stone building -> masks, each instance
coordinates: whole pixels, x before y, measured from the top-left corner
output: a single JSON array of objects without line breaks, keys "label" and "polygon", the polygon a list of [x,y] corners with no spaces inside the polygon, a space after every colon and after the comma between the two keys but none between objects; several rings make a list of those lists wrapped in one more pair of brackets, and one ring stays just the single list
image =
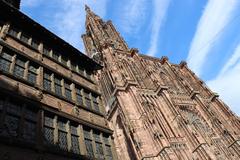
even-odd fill
[{"label": "stone building", "polygon": [[140,54],[137,49],[129,49],[124,40],[116,30],[111,21],[106,22],[96,15],[86,6],[86,33],[82,36],[87,54],[104,66],[103,69],[97,74],[103,95],[104,102],[107,107],[107,118],[110,122],[110,127],[114,132],[113,136],[118,158],[122,160],[217,160],[240,160],[240,124],[239,119],[229,108],[226,104],[219,99],[217,94],[211,91],[202,80],[201,80],[190,70],[185,61],[178,64],[173,64],[169,62],[167,56],[160,59]]},{"label": "stone building", "polygon": [[20,0],[0,0],[0,160],[62,160],[85,159],[116,159],[112,138],[112,133],[105,118],[105,108],[102,102],[100,92],[93,75],[101,66],[69,44],[49,31],[45,28],[18,10],[20,6]]}]

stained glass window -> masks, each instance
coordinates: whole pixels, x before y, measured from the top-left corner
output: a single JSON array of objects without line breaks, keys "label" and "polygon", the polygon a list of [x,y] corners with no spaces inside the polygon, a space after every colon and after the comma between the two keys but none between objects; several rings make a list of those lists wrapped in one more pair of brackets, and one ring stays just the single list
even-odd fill
[{"label": "stained glass window", "polygon": [[76,94],[77,102],[81,105],[83,105],[83,99],[81,91],[81,89],[77,88],[76,89]]},{"label": "stained glass window", "polygon": [[65,95],[68,100],[72,100],[71,89],[70,88],[70,84],[66,83],[65,83],[64,87],[65,85]]},{"label": "stained glass window", "polygon": [[24,74],[25,66],[25,61],[21,60],[22,59],[17,59],[16,62],[14,69],[14,72],[13,73],[15,76],[23,78]]},{"label": "stained glass window", "polygon": [[44,77],[43,86],[45,90],[51,91],[51,75],[48,73],[44,73]]},{"label": "stained glass window", "polygon": [[62,96],[62,90],[61,79],[55,77],[54,81],[55,87],[55,93],[58,95]]},{"label": "stained glass window", "polygon": [[29,66],[28,75],[28,81],[34,84],[36,83],[37,75],[37,68],[34,66],[30,64]]},{"label": "stained glass window", "polygon": [[0,69],[4,71],[9,72],[11,63],[12,63],[12,55],[11,55],[7,53],[3,52],[0,58]]}]

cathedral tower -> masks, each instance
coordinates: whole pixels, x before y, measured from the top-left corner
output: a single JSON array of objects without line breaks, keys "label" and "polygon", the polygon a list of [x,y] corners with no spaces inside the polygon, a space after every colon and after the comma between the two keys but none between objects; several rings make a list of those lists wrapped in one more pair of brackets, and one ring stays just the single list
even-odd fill
[{"label": "cathedral tower", "polygon": [[104,67],[97,75],[99,84],[102,90],[104,100],[107,107],[107,117],[114,132],[114,141],[117,151],[119,159],[124,160],[140,159],[149,160],[176,160],[180,159],[185,160],[192,160],[227,159],[236,160],[240,158],[240,124],[239,119],[235,114],[230,111],[229,107],[220,100],[217,94],[213,92],[190,70],[185,61],[178,64],[173,64],[169,62],[167,56],[160,59],[140,54],[137,49],[130,49],[124,40],[116,30],[111,21],[104,22],[100,17],[95,14],[86,6],[86,34],[82,35],[87,54],[97,61]]}]

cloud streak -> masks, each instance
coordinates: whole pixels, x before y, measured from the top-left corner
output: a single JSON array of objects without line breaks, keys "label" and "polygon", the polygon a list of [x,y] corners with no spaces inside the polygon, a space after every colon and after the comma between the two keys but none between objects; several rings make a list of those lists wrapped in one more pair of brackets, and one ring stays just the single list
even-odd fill
[{"label": "cloud streak", "polygon": [[159,36],[161,28],[164,23],[167,12],[170,2],[170,0],[154,0],[154,4],[153,2],[154,8],[154,12],[152,20],[151,38],[150,41],[150,48],[149,48],[147,53],[149,56],[153,56],[156,55],[158,47]]},{"label": "cloud streak", "polygon": [[199,23],[198,23],[196,32],[192,41],[187,59],[187,61],[191,69],[199,75],[201,75],[203,65],[204,65],[205,60],[208,56],[215,43],[219,40],[219,38],[222,34],[223,29],[225,28],[232,19],[234,15],[234,12],[236,8],[237,0],[209,0],[200,19]]},{"label": "cloud streak", "polygon": [[84,48],[83,43],[81,37],[82,34],[85,33],[85,18],[86,14],[84,9],[85,9],[84,5],[86,4],[90,6],[90,7],[94,12],[98,13],[99,16],[104,17],[106,13],[107,4],[107,0],[63,0],[58,2],[60,7],[57,11],[54,16],[54,26],[53,26],[55,33],[74,46],[84,52]]},{"label": "cloud streak", "polygon": [[239,115],[240,115],[240,104],[239,95],[240,87],[239,83],[240,77],[240,43],[236,48],[233,55],[232,56],[228,61],[224,67],[223,67],[218,76],[214,79],[207,82],[207,83],[209,86],[220,94],[225,102],[230,106],[233,111]]},{"label": "cloud streak", "polygon": [[129,34],[138,33],[139,29],[140,29],[141,25],[145,20],[146,16],[146,13],[148,8],[146,4],[147,4],[148,0],[129,0],[125,2],[129,3],[128,4],[124,6],[123,10],[119,18],[120,18],[121,29],[126,33]]}]

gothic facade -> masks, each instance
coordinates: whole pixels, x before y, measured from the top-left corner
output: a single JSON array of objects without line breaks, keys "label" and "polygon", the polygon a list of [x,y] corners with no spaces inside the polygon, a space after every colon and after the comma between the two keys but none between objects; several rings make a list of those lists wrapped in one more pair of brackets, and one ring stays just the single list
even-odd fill
[{"label": "gothic facade", "polygon": [[86,34],[82,35],[86,51],[94,60],[102,64],[103,69],[96,74],[100,86],[102,91],[104,102],[107,107],[107,118],[113,131],[114,142],[117,151],[118,159],[125,160],[226,160],[236,160],[240,159],[240,123],[239,119],[229,108],[226,104],[219,99],[217,94],[211,91],[202,80],[197,77],[188,67],[185,61],[178,64],[173,64],[169,62],[167,56],[160,59],[140,54],[137,49],[130,49],[124,40],[116,30],[111,21],[104,21],[86,6]]},{"label": "gothic facade", "polygon": [[104,159],[111,160],[116,159],[114,145],[112,139],[112,135],[113,131],[109,128],[107,121],[104,116],[105,112],[99,88],[92,74],[102,67],[84,54],[18,10],[20,6],[20,0],[0,0],[0,160],[49,160]]}]

